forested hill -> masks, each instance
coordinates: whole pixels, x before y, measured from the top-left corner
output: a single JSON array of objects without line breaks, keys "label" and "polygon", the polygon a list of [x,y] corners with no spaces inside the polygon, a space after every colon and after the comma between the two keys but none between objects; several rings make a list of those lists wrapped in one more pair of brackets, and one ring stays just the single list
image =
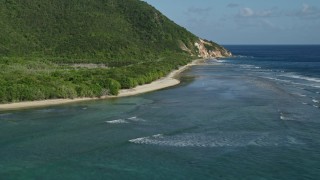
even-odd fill
[{"label": "forested hill", "polygon": [[[139,84],[147,83],[164,75],[174,68],[198,57],[225,56],[231,55],[228,51],[213,42],[203,41],[185,29],[177,25],[151,6],[141,0],[0,0],[0,65],[3,70],[0,74],[0,102],[9,102],[57,98],[67,98],[105,95],[106,93],[116,94],[117,90],[110,90],[110,84],[117,84],[115,89],[133,87]],[[18,89],[29,89],[30,92],[35,91],[31,97],[28,92]],[[88,63],[94,68],[87,68]],[[108,82],[101,81],[108,78]]]}]

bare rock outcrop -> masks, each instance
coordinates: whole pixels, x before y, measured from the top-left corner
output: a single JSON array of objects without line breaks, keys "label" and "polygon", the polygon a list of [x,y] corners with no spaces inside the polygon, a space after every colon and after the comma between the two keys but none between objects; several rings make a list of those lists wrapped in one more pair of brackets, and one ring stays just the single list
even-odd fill
[{"label": "bare rock outcrop", "polygon": [[216,44],[212,42],[207,41],[202,39],[198,39],[200,40],[194,43],[196,44],[194,44],[197,49],[198,53],[198,57],[205,58],[215,58],[224,57],[228,57],[232,56],[232,53],[223,47]]}]

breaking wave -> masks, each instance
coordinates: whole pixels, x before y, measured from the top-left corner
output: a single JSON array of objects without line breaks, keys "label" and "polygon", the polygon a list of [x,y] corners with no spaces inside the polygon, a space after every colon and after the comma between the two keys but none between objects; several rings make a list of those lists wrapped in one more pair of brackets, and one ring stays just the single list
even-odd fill
[{"label": "breaking wave", "polygon": [[319,100],[313,99],[311,100],[315,103],[319,103]]},{"label": "breaking wave", "polygon": [[119,119],[107,121],[104,122],[111,124],[125,124],[133,122],[142,122],[147,121],[141,118],[136,117],[138,116],[134,116],[132,117]]},{"label": "breaking wave", "polygon": [[127,118],[127,120],[137,122],[141,121],[145,121],[145,120],[136,116],[132,116],[134,117]]},{"label": "breaking wave", "polygon": [[184,134],[172,136],[166,136],[162,134],[158,134],[151,136],[143,137],[129,140],[129,142],[137,144],[154,145],[164,146],[183,147],[228,147],[233,147],[256,146],[284,146],[294,144],[303,144],[293,137],[289,136],[283,136],[275,134],[263,133],[235,133],[233,134],[223,134],[211,135],[189,134]]},{"label": "breaking wave", "polygon": [[294,79],[298,79],[305,80],[307,81],[320,83],[320,79],[318,78],[309,77],[300,75],[288,74],[284,74],[286,75],[281,75],[281,76],[290,78]]},{"label": "breaking wave", "polygon": [[261,69],[261,67],[252,65],[248,65],[244,64],[246,65],[240,65],[241,68],[250,69]]},{"label": "breaking wave", "polygon": [[118,119],[116,120],[106,121],[106,123],[113,124],[122,124],[129,123],[129,122],[123,119]]}]

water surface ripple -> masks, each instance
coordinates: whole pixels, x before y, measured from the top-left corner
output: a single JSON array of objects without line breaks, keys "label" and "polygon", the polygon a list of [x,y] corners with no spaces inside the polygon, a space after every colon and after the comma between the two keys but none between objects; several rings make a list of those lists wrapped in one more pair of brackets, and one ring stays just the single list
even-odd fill
[{"label": "water surface ripple", "polygon": [[[237,57],[217,60],[209,60],[207,64],[193,67],[182,75],[182,85],[138,96],[118,99],[98,101],[21,111],[0,113],[0,179],[174,179],[320,179],[320,71],[320,46],[229,46]],[[304,51],[306,54],[297,54]]]}]

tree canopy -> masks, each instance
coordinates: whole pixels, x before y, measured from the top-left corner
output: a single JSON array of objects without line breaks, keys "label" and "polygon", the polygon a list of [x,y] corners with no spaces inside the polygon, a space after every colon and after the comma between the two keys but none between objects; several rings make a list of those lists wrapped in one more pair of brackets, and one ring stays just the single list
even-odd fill
[{"label": "tree canopy", "polygon": [[[191,61],[197,53],[197,49],[194,45],[198,38],[184,28],[179,26],[170,20],[153,7],[139,0],[33,0],[0,0],[0,91],[0,103],[59,98],[96,97],[107,95],[117,95],[120,89],[133,87],[151,82],[164,76],[174,69]],[[103,64],[105,68],[101,67],[93,68],[85,68],[87,63]],[[190,52],[183,51],[181,47],[182,42]],[[222,48],[218,45],[214,44],[212,49]],[[75,67],[74,64],[84,64],[83,67]]]}]

